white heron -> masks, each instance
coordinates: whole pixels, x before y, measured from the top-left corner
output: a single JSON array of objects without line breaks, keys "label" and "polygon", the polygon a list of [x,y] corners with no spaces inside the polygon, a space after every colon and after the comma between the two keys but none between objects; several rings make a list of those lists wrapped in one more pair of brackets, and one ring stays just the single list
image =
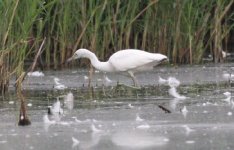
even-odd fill
[{"label": "white heron", "polygon": [[94,53],[89,50],[85,49],[78,49],[74,54],[72,57],[67,60],[68,62],[72,60],[82,58],[86,58],[90,60],[93,67],[103,72],[126,72],[129,74],[133,81],[135,86],[138,86],[138,83],[134,75],[137,72],[151,70],[156,66],[164,61],[168,61],[168,59],[165,55],[157,53],[150,53],[142,50],[132,49],[121,50],[115,53],[110,57],[108,61],[104,62],[99,61],[97,57]]}]

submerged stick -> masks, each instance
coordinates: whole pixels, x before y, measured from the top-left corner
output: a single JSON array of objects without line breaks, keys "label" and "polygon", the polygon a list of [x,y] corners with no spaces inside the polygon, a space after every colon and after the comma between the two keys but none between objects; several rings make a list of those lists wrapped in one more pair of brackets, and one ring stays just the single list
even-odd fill
[{"label": "submerged stick", "polygon": [[163,106],[162,105],[158,105],[158,107],[164,111],[166,113],[171,113],[171,111]]},{"label": "submerged stick", "polygon": [[20,105],[20,112],[18,125],[20,126],[24,126],[32,124],[31,123],[31,122],[28,117],[27,115],[27,111],[25,103],[25,99],[22,92],[22,84],[27,74],[27,72],[32,71],[33,71],[35,67],[39,56],[40,56],[42,49],[43,46],[45,42],[46,37],[45,39],[44,37],[42,44],[41,44],[39,49],[36,55],[35,56],[33,64],[31,66],[26,73],[24,72],[21,73],[21,74],[16,81],[16,85],[17,95],[19,99],[21,104]]},{"label": "submerged stick", "polygon": [[25,103],[25,99],[22,93],[22,83],[25,76],[25,72],[23,72],[18,78],[16,82],[17,95],[21,103],[20,108],[19,120],[18,124],[19,126],[23,126],[30,125],[31,123],[28,117],[26,112],[27,112]]}]

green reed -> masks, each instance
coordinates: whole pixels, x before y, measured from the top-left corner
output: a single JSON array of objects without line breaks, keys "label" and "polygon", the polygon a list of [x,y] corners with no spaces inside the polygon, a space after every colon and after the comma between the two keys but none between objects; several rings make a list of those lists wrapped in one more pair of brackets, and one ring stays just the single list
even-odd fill
[{"label": "green reed", "polygon": [[234,0],[177,0],[173,1],[169,0],[147,0],[143,1],[121,0],[104,0],[100,1],[94,0],[34,0],[30,1],[24,0],[2,0],[0,3],[0,40],[0,73],[1,77],[0,82],[0,90],[5,89],[3,85],[8,86],[8,81],[11,75],[20,76],[23,72],[28,70],[26,62],[33,62],[34,59],[44,38],[46,38],[38,65],[41,69],[48,68],[59,69],[57,68],[66,67],[66,59],[72,55],[76,49],[83,47],[91,50],[95,52],[101,60],[107,60],[111,54],[121,49],[130,48],[142,49],[147,51],[163,53],[169,57],[172,63],[200,63],[205,53],[210,53],[214,55],[214,61],[218,62],[223,60],[221,53],[224,48],[224,40],[228,41],[229,34],[233,29],[234,24],[233,17],[233,6]]}]

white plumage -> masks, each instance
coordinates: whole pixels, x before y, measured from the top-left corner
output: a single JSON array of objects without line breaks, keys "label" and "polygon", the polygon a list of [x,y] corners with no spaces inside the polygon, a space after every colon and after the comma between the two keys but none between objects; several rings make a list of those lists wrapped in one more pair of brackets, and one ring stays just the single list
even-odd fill
[{"label": "white plumage", "polygon": [[132,49],[121,50],[115,53],[110,57],[108,61],[104,62],[100,62],[94,53],[86,49],[78,49],[71,58],[67,59],[70,61],[74,59],[83,58],[88,58],[91,62],[94,68],[103,72],[128,72],[133,81],[135,86],[137,86],[137,81],[134,75],[137,72],[150,70],[152,69],[163,61],[168,60],[167,56],[157,53],[150,53],[142,50]]}]

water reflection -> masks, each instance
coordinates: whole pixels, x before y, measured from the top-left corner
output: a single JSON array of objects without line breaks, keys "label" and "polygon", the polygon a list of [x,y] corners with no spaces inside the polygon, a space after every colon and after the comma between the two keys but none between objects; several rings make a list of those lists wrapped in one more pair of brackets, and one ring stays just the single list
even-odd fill
[{"label": "water reflection", "polygon": [[79,140],[79,145],[77,146],[81,149],[90,149],[98,145],[100,140],[101,140],[102,136],[106,135],[102,132],[98,132],[100,133],[91,133],[87,134],[84,136],[81,137],[83,138]]},{"label": "water reflection", "polygon": [[146,131],[140,131],[136,130],[134,131],[118,131],[112,135],[111,139],[113,143],[117,146],[125,148],[137,149],[141,149],[150,148],[155,147],[153,148],[160,147],[166,145],[169,141],[169,139],[164,136],[155,135],[150,133]]},{"label": "water reflection", "polygon": [[[69,90],[61,91],[56,90],[48,91],[27,91],[29,102],[33,105],[29,108],[29,115],[32,120],[32,125],[26,128],[20,128],[15,125],[18,118],[17,99],[11,97],[6,101],[0,101],[1,122],[0,127],[0,145],[1,149],[15,149],[19,150],[30,149],[59,149],[63,150],[74,149],[99,149],[103,150],[142,149],[173,149],[177,150],[184,149],[225,149],[234,147],[233,141],[234,137],[233,101],[231,95],[233,89],[219,82],[223,81],[221,68],[217,68],[216,72],[212,71],[207,76],[207,69],[209,73],[210,67],[204,69],[194,68],[190,70],[188,68],[180,70],[181,74],[171,69],[167,75],[168,70],[159,73],[162,77],[171,76],[175,76],[176,78],[171,78],[169,83],[172,85],[171,94],[169,90],[171,86],[157,86],[152,81],[158,79],[155,72],[147,74],[150,78],[144,76],[145,81],[141,82],[147,84],[154,84],[153,86],[144,86],[142,92],[137,90],[130,91],[124,90],[119,91],[118,96],[113,98],[107,86],[106,91],[111,97],[101,97],[100,88],[94,88],[92,99],[85,97],[86,88],[78,89],[73,90],[74,96],[71,94],[64,99],[65,107],[63,107],[63,100],[61,99],[60,105],[56,105],[58,115],[62,108],[64,113],[60,113],[59,120],[47,115],[48,99],[54,101],[58,95],[66,95]],[[81,86],[84,82],[83,75],[76,76],[58,76],[66,86],[73,87]],[[52,76],[45,73],[45,77],[37,79],[43,83],[39,85],[47,86],[49,82],[50,86],[54,85],[53,81],[54,73]],[[168,107],[174,110],[167,114],[156,106],[161,105]],[[191,82],[191,79],[194,83],[198,81],[203,84],[199,86],[183,85],[187,82]],[[207,81],[214,81],[215,84],[206,85],[199,79],[203,78]],[[110,76],[113,82],[117,80],[117,76]],[[182,114],[190,111],[186,118]],[[190,97],[189,99],[183,100],[183,96]],[[182,85],[179,89],[178,86],[181,80]],[[48,76],[51,81],[46,80]],[[111,82],[108,84],[112,85],[115,83]],[[227,91],[231,92],[223,95]],[[30,83],[27,87],[30,88]]]},{"label": "water reflection", "polygon": [[174,110],[176,110],[177,106],[178,102],[179,104],[180,99],[176,98],[175,98],[171,100],[170,99],[169,106]]}]

